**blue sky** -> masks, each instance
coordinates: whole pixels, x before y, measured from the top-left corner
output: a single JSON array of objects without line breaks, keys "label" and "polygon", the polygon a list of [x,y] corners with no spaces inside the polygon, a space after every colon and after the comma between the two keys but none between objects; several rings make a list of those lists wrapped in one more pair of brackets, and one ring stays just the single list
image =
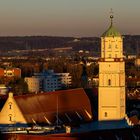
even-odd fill
[{"label": "blue sky", "polygon": [[122,34],[140,34],[140,0],[0,0],[0,36],[12,35],[40,35],[63,36],[100,36],[108,27],[110,23],[109,18],[109,12],[112,7],[114,14],[114,24]]}]

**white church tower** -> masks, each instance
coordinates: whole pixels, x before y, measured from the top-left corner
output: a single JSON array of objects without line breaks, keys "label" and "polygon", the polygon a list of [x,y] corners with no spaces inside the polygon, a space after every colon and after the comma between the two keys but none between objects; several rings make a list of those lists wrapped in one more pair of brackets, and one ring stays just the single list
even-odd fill
[{"label": "white church tower", "polygon": [[106,120],[120,120],[124,118],[125,116],[125,69],[125,63],[123,57],[123,38],[119,32],[114,28],[113,23],[113,15],[110,16],[111,22],[111,24],[108,30],[104,33],[103,34],[101,38],[101,57],[99,63],[99,88],[98,107],[98,119],[99,121]]}]

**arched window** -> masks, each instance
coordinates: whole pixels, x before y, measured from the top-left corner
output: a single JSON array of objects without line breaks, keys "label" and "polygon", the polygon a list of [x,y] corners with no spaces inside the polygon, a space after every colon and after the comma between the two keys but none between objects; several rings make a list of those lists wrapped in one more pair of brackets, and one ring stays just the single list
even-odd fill
[{"label": "arched window", "polygon": [[12,121],[12,114],[7,115],[9,116],[9,121]]},{"label": "arched window", "polygon": [[107,112],[106,113],[105,111],[104,116],[107,117]]},{"label": "arched window", "polygon": [[12,116],[9,116],[9,121],[12,121]]},{"label": "arched window", "polygon": [[12,105],[10,103],[9,108],[10,109],[12,109]]},{"label": "arched window", "polygon": [[9,109],[12,109],[12,103],[11,102],[7,103],[9,104]]},{"label": "arched window", "polygon": [[111,79],[108,79],[108,84],[110,87],[111,83]]}]

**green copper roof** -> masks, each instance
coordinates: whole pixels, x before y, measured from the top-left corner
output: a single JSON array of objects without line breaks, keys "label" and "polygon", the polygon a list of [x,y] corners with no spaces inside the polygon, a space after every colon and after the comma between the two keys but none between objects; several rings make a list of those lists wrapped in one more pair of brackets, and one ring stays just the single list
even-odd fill
[{"label": "green copper roof", "polygon": [[103,33],[102,36],[103,37],[121,37],[121,34],[114,28],[113,23],[113,16],[110,16],[111,20],[111,24],[108,30]]},{"label": "green copper roof", "polygon": [[103,33],[102,36],[103,37],[120,37],[122,35],[111,25],[108,30]]}]

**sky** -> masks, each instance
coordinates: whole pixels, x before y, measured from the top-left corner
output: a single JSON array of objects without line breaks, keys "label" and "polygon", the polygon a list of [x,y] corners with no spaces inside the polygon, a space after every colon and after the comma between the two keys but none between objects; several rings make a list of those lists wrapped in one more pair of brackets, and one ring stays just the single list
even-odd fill
[{"label": "sky", "polygon": [[114,14],[114,26],[123,34],[140,34],[140,0],[0,0],[0,36],[13,36],[36,35],[59,36],[70,36],[81,37],[96,36],[100,36],[108,27],[110,23],[109,14],[110,16],[110,10],[112,7]]}]

